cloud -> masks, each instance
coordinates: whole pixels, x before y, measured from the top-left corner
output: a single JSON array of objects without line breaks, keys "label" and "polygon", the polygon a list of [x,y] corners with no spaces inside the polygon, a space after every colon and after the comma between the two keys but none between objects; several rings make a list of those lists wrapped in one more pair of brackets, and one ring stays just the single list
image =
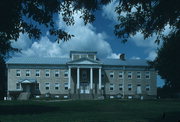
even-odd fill
[{"label": "cloud", "polygon": [[[96,32],[96,28],[91,24],[87,24],[85,27],[83,20],[79,18],[81,14],[79,13],[81,12],[78,12],[74,14],[75,21],[75,25],[73,26],[66,26],[62,19],[61,15],[59,15],[59,19],[57,21],[59,28],[62,28],[69,33],[75,35],[75,37],[66,42],[61,41],[59,44],[56,42],[52,42],[49,38],[48,39],[49,35],[47,32],[46,36],[40,37],[42,38],[38,41],[33,41],[35,42],[30,41],[27,36],[22,34],[16,43],[12,43],[14,44],[12,45],[23,49],[21,54],[18,54],[18,56],[25,56],[32,57],[36,56],[41,57],[68,57],[71,50],[86,51],[95,51],[99,52],[97,54],[99,58],[104,58],[108,57],[117,58],[117,54],[113,53],[113,52],[110,45],[106,40],[108,36],[107,34],[103,32],[99,33]],[[27,42],[28,39],[29,41]]]},{"label": "cloud", "polygon": [[112,2],[110,3],[105,6],[103,6],[102,11],[102,16],[105,17],[105,18],[117,23],[117,16],[118,16],[116,12],[115,13],[115,8],[118,4],[118,1],[116,0],[112,0],[114,1],[110,1]]},{"label": "cloud", "polygon": [[32,43],[32,42],[31,38],[30,40],[27,34],[25,32],[24,34],[20,33],[20,35],[18,39],[16,40],[18,41],[11,40],[12,43],[11,43],[14,48],[18,48],[23,50],[29,48]]}]

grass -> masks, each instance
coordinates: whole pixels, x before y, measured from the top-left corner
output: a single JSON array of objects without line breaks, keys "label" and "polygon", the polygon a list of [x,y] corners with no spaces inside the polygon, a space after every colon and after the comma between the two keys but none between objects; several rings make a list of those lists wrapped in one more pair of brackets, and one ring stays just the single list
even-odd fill
[{"label": "grass", "polygon": [[14,121],[21,122],[47,122],[72,121],[81,122],[88,121],[86,122],[96,121],[109,122],[113,121],[124,122],[178,122],[180,119],[180,100],[142,100],[144,101],[136,100],[101,100],[97,101],[94,100],[90,101],[62,101],[58,102],[42,101],[0,101],[0,122],[10,122]]}]

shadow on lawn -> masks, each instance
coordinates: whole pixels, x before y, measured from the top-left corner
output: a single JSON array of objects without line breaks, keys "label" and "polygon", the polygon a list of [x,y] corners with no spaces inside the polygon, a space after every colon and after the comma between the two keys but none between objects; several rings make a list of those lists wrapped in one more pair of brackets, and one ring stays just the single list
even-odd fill
[{"label": "shadow on lawn", "polygon": [[17,114],[37,114],[49,112],[54,112],[59,110],[59,108],[55,107],[46,106],[40,105],[2,105],[4,106],[0,105],[0,115],[4,115]]},{"label": "shadow on lawn", "polygon": [[150,121],[148,122],[180,122],[180,111],[175,111],[177,112],[163,112],[159,117],[154,119],[150,119]]}]

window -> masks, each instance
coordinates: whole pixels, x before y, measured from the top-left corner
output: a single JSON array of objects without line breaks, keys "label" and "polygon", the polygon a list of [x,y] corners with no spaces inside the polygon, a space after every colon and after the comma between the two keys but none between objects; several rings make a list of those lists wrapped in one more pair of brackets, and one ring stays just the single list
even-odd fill
[{"label": "window", "polygon": [[119,72],[119,78],[122,79],[123,79],[124,75],[123,77],[123,72]]},{"label": "window", "polygon": [[35,75],[36,77],[40,77],[40,70],[36,70],[36,74]]},{"label": "window", "polygon": [[26,70],[26,76],[29,77],[30,75],[30,70]]},{"label": "window", "polygon": [[55,90],[59,90],[60,83],[59,85],[59,83],[55,83]]},{"label": "window", "polygon": [[39,90],[39,83],[36,83],[35,86],[35,90]]},{"label": "window", "polygon": [[64,83],[64,86],[65,90],[68,90],[68,83]]},{"label": "window", "polygon": [[137,79],[141,79],[141,72],[137,72]]},{"label": "window", "polygon": [[150,85],[146,85],[146,89],[145,87],[146,91],[148,91],[150,90]]},{"label": "window", "polygon": [[21,89],[21,84],[20,83],[16,83],[16,89],[19,90]]},{"label": "window", "polygon": [[55,77],[59,77],[59,71],[57,69],[55,72]]},{"label": "window", "polygon": [[132,79],[132,72],[128,72],[128,79]]},{"label": "window", "polygon": [[123,89],[123,85],[121,84],[119,84],[119,90],[122,91]]},{"label": "window", "polygon": [[110,72],[110,78],[114,78],[114,72]]},{"label": "window", "polygon": [[88,57],[89,58],[94,60],[95,56],[91,54],[89,54]]},{"label": "window", "polygon": [[101,85],[101,90],[105,90],[105,89],[104,85]]},{"label": "window", "polygon": [[148,79],[150,78],[150,72],[145,72],[145,78]]},{"label": "window", "polygon": [[86,58],[88,56],[84,54],[83,55],[82,53],[81,58]]},{"label": "window", "polygon": [[102,71],[101,78],[104,78],[105,76],[104,71],[103,73]]},{"label": "window", "polygon": [[73,54],[73,60],[75,60],[79,59],[79,55],[75,54]]},{"label": "window", "polygon": [[16,70],[16,76],[19,77],[21,76],[21,71],[20,70]]},{"label": "window", "polygon": [[110,91],[113,91],[114,89],[114,84],[110,84]]},{"label": "window", "polygon": [[87,72],[84,70],[82,73],[82,79],[85,80],[87,79]]},{"label": "window", "polygon": [[50,89],[50,83],[45,83],[45,89],[48,90]]},{"label": "window", "polygon": [[64,71],[64,78],[67,78],[68,76],[68,71]]},{"label": "window", "polygon": [[50,77],[50,71],[48,70],[46,70],[45,75],[46,77]]},{"label": "window", "polygon": [[128,84],[128,90],[131,91],[132,89],[132,85],[130,84]]}]

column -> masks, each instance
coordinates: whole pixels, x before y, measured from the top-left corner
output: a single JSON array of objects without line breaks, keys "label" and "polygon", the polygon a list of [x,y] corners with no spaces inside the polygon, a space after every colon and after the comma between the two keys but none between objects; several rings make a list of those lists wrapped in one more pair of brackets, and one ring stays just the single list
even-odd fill
[{"label": "column", "polygon": [[71,68],[69,68],[68,71],[68,89],[71,89]]},{"label": "column", "polygon": [[101,81],[102,83],[101,78],[101,68],[99,68],[99,88],[101,91]]},{"label": "column", "polygon": [[79,66],[77,69],[77,88],[78,90],[80,85],[79,78]]},{"label": "column", "polygon": [[93,87],[93,70],[94,69],[90,68],[90,88],[92,91]]}]

